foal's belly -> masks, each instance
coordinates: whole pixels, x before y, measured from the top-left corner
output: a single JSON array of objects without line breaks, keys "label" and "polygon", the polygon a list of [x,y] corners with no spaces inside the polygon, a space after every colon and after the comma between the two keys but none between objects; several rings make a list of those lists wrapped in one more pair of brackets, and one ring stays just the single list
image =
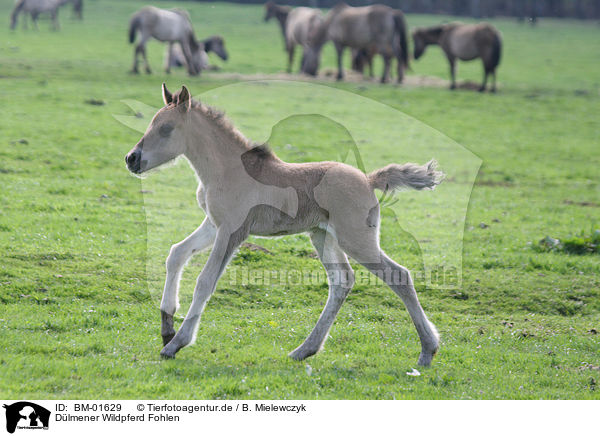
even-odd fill
[{"label": "foal's belly", "polygon": [[310,211],[299,209],[296,216],[292,217],[271,206],[261,205],[253,208],[249,215],[250,234],[257,236],[272,237],[302,233],[316,227],[322,221],[327,218],[317,210]]}]

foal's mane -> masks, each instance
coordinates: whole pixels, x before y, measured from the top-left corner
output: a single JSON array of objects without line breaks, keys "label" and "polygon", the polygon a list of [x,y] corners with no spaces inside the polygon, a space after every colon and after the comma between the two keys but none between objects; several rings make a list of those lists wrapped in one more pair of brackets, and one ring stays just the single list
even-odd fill
[{"label": "foal's mane", "polygon": [[[192,99],[191,104],[191,109],[200,112],[202,116],[218,126],[236,142],[237,142],[248,150],[252,150],[256,148],[255,144],[243,135],[226,116],[224,112],[213,107],[201,103],[200,101]],[[179,104],[181,91],[179,91],[173,94],[171,104],[175,106]],[[272,154],[272,152],[266,147],[266,152]]]}]

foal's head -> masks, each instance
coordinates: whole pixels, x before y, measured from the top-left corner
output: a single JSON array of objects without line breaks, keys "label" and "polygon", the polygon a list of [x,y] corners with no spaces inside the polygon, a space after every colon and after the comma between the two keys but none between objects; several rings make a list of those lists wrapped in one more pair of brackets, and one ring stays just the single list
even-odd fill
[{"label": "foal's head", "polygon": [[163,83],[162,90],[165,106],[156,113],[142,138],[130,152],[126,155],[125,159],[128,169],[136,175],[157,167],[174,159],[185,152],[187,141],[186,137],[187,127],[192,123],[188,123],[190,111],[193,105],[191,95],[185,86],[177,93],[171,94]]},{"label": "foal's head", "polygon": [[204,45],[204,49],[207,53],[211,51],[213,52],[223,60],[227,62],[228,54],[225,48],[225,43],[223,38],[219,36],[213,36],[203,41]]}]

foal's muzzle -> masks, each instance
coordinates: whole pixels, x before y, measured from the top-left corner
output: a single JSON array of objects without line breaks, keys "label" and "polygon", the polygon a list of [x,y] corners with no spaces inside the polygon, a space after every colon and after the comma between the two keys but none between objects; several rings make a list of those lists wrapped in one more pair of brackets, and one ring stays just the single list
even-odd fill
[{"label": "foal's muzzle", "polygon": [[126,164],[128,169],[132,172],[138,174],[141,172],[141,150],[137,149],[139,150],[134,150],[127,154],[125,158]]}]

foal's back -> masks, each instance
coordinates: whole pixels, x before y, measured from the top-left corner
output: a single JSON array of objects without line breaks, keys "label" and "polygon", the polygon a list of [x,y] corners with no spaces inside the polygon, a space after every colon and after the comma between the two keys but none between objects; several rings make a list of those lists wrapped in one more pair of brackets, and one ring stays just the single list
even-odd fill
[{"label": "foal's back", "polygon": [[[337,162],[288,163],[281,160],[267,150],[258,148],[242,155],[242,161],[246,171],[252,178],[265,185],[294,189],[298,197],[298,209],[295,217],[291,217],[280,211],[266,206],[255,207],[250,220],[254,225],[249,231],[254,234],[265,235],[273,235],[299,233],[326,224],[343,231],[342,227],[355,226],[362,228],[373,208],[377,205],[377,200],[366,175],[359,170],[349,165]],[[358,219],[355,224],[351,218]]]}]

